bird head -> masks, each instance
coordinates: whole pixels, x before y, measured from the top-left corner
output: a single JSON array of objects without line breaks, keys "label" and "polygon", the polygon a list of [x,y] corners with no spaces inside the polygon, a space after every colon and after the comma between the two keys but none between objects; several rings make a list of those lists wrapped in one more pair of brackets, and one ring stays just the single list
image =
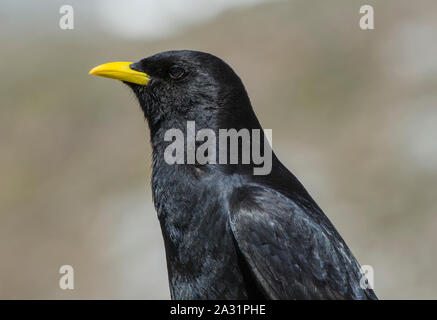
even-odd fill
[{"label": "bird head", "polygon": [[137,97],[152,130],[157,126],[172,127],[178,127],[188,121],[195,121],[197,127],[218,127],[220,121],[223,128],[241,126],[241,120],[250,116],[252,109],[245,89],[240,79],[236,74],[224,61],[213,55],[197,51],[180,50],[162,52],[136,62],[114,62],[100,65],[92,69],[89,74],[121,80],[131,88]]}]

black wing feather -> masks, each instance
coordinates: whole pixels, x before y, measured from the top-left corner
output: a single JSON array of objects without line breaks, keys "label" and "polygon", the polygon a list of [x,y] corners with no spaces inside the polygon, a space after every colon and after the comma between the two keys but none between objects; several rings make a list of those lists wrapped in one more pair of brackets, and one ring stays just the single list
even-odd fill
[{"label": "black wing feather", "polygon": [[251,185],[235,189],[230,202],[230,225],[237,244],[247,262],[259,286],[268,298],[273,299],[377,299],[372,289],[361,289],[360,284],[361,273],[359,265],[341,237],[320,209],[316,206],[310,209],[306,206],[298,203],[271,189],[257,185]]}]

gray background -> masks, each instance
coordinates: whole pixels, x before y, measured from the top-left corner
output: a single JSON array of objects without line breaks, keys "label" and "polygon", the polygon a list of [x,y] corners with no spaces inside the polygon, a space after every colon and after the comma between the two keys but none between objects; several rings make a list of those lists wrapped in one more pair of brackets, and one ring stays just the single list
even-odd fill
[{"label": "gray background", "polygon": [[[437,298],[436,254],[437,202],[437,124],[436,92],[437,76],[437,3],[433,1],[360,1],[342,0],[320,1],[211,1],[133,1],[128,4],[120,1],[8,1],[0,2],[0,178],[0,298],[59,299],[92,298],[169,298],[163,243],[149,190],[151,155],[148,130],[133,93],[119,82],[88,76],[88,71],[97,64],[118,60],[135,61],[160,51],[172,49],[193,49],[211,52],[225,59],[243,79],[262,125],[273,130],[273,147],[280,158],[300,179],[341,233],[361,264],[372,265],[375,271],[375,289],[380,298]],[[375,10],[375,31],[362,31],[359,27],[359,7],[371,3]],[[59,266],[71,264],[75,271],[75,290],[59,290]],[[75,11],[75,30],[62,30],[58,27],[61,4],[71,4]]]}]

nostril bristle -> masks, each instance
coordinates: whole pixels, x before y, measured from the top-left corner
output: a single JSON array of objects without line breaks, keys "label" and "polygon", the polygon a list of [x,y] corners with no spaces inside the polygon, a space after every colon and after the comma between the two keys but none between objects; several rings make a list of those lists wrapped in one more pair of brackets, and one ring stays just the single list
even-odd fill
[{"label": "nostril bristle", "polygon": [[134,70],[137,71],[142,72],[140,65],[138,62],[137,62],[130,64],[130,66],[129,67]]}]

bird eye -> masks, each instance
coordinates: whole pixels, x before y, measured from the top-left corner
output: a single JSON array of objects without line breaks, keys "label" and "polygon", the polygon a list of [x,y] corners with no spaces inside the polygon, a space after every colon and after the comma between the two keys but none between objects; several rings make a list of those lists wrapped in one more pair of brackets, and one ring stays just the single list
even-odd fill
[{"label": "bird eye", "polygon": [[170,76],[174,79],[179,79],[185,74],[185,70],[182,68],[178,66],[174,66],[170,68],[169,71]]}]

